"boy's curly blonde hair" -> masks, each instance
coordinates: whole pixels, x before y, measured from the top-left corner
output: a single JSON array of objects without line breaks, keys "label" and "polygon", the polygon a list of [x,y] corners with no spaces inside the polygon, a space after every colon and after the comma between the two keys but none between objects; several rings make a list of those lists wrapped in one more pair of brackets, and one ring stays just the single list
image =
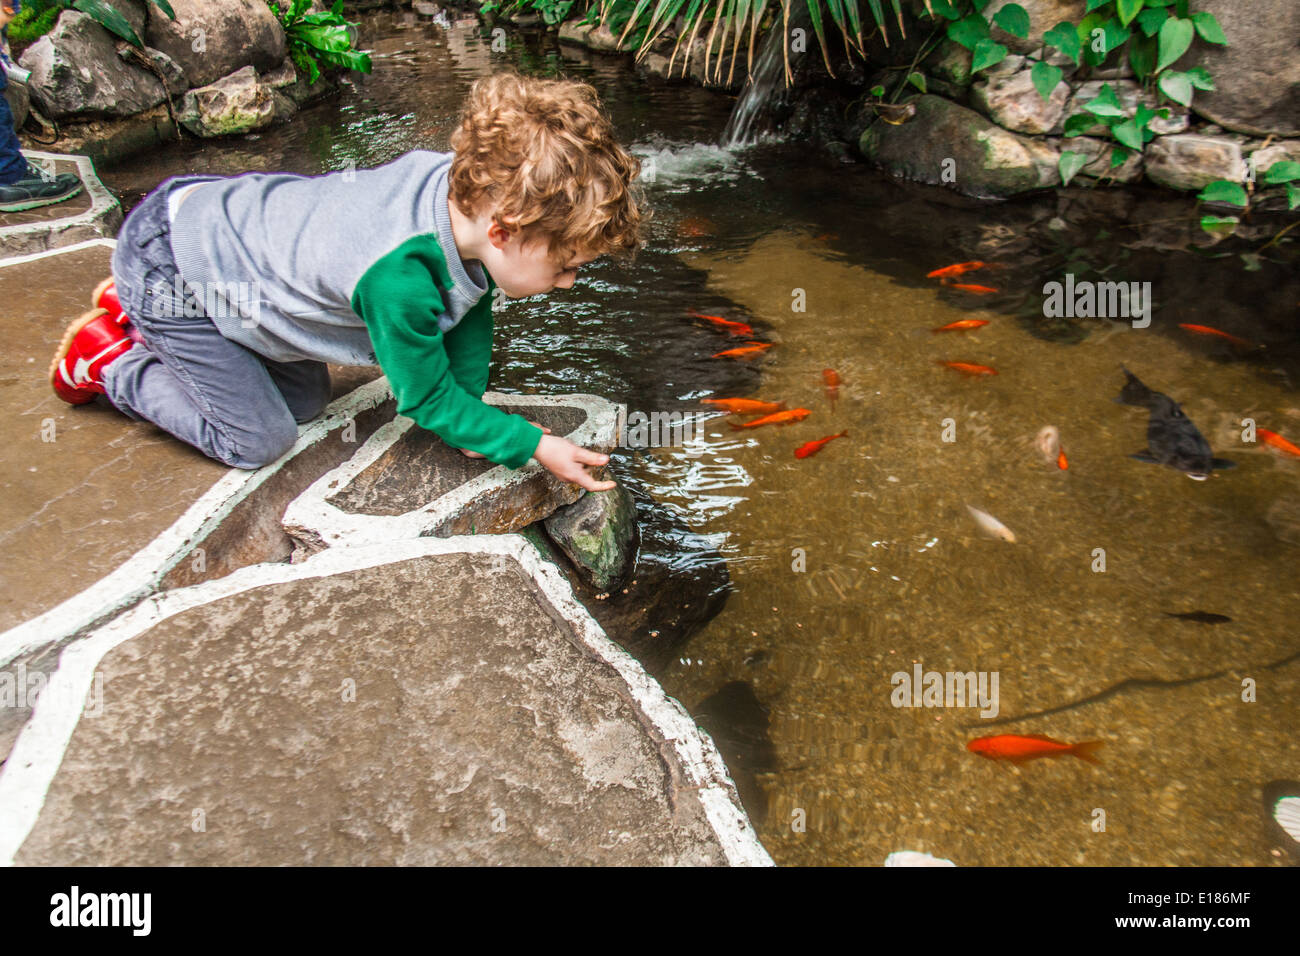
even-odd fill
[{"label": "boy's curly blonde hair", "polygon": [[596,90],[587,83],[527,77],[509,71],[478,79],[472,88],[450,142],[455,153],[450,174],[450,194],[464,214],[473,217],[491,210],[494,219],[509,231],[518,230],[526,244],[543,240],[556,263],[566,264],[577,254],[593,258],[607,253],[633,257],[641,242],[639,227],[643,217],[637,180],[642,164],[615,141],[611,123],[602,111]]}]

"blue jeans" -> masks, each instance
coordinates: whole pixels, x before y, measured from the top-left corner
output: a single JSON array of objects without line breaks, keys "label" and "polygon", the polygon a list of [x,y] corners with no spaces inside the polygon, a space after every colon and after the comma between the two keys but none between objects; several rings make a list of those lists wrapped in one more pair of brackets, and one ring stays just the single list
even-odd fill
[{"label": "blue jeans", "polygon": [[171,188],[214,177],[180,176],[166,180],[133,209],[119,232],[111,269],[123,309],[148,346],[136,345],[104,368],[104,382],[107,400],[130,417],[151,422],[217,460],[232,467],[257,468],[280,458],[297,440],[299,423],[318,417],[330,400],[328,367],[320,361],[275,362],[223,337],[207,315],[194,308],[194,296],[178,295],[177,269],[171,249],[167,197]]},{"label": "blue jeans", "polygon": [[[6,99],[0,94],[0,185],[11,185],[24,177],[26,173],[27,163],[20,150],[20,144],[14,126],[14,117]],[[0,92],[7,88],[7,76],[0,68]],[[20,8],[20,4],[16,0],[11,4],[16,14]]]}]

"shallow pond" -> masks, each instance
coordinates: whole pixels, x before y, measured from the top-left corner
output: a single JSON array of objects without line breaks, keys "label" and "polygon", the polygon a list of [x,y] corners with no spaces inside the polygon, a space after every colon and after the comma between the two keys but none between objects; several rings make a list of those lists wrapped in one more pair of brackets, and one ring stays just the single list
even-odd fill
[{"label": "shallow pond", "polygon": [[[513,39],[509,54],[494,56],[468,25],[445,30],[383,14],[367,20],[364,42],[376,51],[375,72],[288,125],[238,140],[167,148],[103,174],[129,207],[162,178],[179,172],[320,171],[381,164],[413,148],[447,149],[451,123],[473,78],[505,64],[588,79],[599,88],[626,144],[654,166],[648,244],[633,264],[592,263],[569,292],[511,302],[499,312],[498,388],[599,393],[640,412],[706,415],[678,445],[624,451],[615,463],[646,516],[668,515],[691,531],[649,538],[644,557],[692,576],[723,560],[732,579],[723,609],[657,670],[661,680],[719,739],[769,851],[780,864],[879,864],[891,850],[924,850],[963,864],[1276,864],[1258,795],[1267,780],[1300,777],[1297,558],[1300,550],[1300,459],[1242,440],[1244,418],[1300,442],[1300,277],[1273,261],[1247,272],[1238,256],[1163,250],[1159,220],[1186,218],[1186,208],[1154,193],[1078,192],[1001,205],[974,204],[778,144],[731,152],[714,147],[733,99],[687,86],[643,83],[623,58],[563,59],[548,40]],[[1115,403],[1125,367],[1179,402],[1219,455],[1238,464],[1202,482],[1128,456],[1145,448],[1147,411]],[[1082,280],[1151,282],[1151,324],[1044,317],[1044,285],[1069,273]],[[897,706],[896,675],[923,672],[997,674],[996,706]],[[1071,757],[1010,765],[967,752],[971,738],[1008,733],[1103,741],[1097,767]],[[700,399],[752,397],[810,410],[800,423],[739,430]],[[744,343],[690,310],[752,324],[754,338],[775,346],[751,360],[710,356]],[[1043,425],[1058,427],[1069,469],[1045,462],[1033,440]],[[991,513],[1014,532],[1014,544],[982,535],[967,506]],[[927,272],[970,259],[991,264],[946,283]],[[1000,374],[966,376],[939,361],[988,365]],[[795,458],[804,442],[843,432],[814,456]],[[1245,340],[1246,346],[1179,327],[1209,325]],[[974,331],[930,331],[965,318],[989,322]],[[1196,610],[1232,619],[1212,624],[1169,616]],[[825,368],[843,380],[833,397],[822,380]]]}]

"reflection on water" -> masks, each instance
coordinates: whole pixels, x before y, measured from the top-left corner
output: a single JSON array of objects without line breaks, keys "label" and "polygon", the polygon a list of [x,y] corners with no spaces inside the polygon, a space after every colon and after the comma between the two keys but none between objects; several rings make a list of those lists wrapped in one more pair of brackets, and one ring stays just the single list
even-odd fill
[{"label": "reflection on water", "polygon": [[[445,31],[388,16],[369,21],[376,74],[289,125],[240,140],[164,149],[104,176],[131,204],[163,177],[182,171],[325,170],[380,164],[411,148],[446,149],[454,116],[472,78],[504,64],[591,79],[649,170],[649,244],[632,264],[592,263],[569,292],[509,302],[497,315],[501,345],[494,380],[509,390],[601,393],[643,412],[699,412],[701,397],[750,397],[811,409],[806,421],[739,432],[717,415],[686,445],[626,451],[616,462],[649,526],[645,559],[706,580],[710,564],[724,559],[731,573],[730,599],[659,675],[670,693],[699,708],[731,752],[768,849],[779,862],[880,864],[891,850],[927,851],[962,864],[1275,864],[1258,797],[1265,781],[1300,776],[1296,561],[1300,538],[1300,461],[1240,440],[1244,418],[1296,440],[1300,436],[1298,284],[1294,262],[1245,272],[1235,253],[1167,251],[1171,239],[1143,223],[1187,214],[1166,197],[1133,192],[1077,193],[992,206],[897,184],[864,167],[824,163],[794,145],[732,153],[713,147],[731,100],[690,87],[639,82],[622,58],[567,61],[549,44],[521,40],[499,57],[464,26]],[[1146,445],[1146,411],[1115,404],[1124,366],[1181,404],[1217,453],[1239,465],[1202,483],[1128,457]],[[1156,302],[1149,329],[1098,319],[1045,319],[1042,286],[1069,273],[1081,280],[1151,282]],[[967,708],[894,707],[891,677],[920,664],[925,671],[998,672],[998,724]],[[969,754],[965,742],[992,733],[1043,734],[1067,741],[1102,739],[1101,766],[1041,759],[1016,768]],[[691,309],[749,323],[772,350],[750,361],[709,358],[739,340],[691,319]],[[971,280],[998,290],[981,296],[926,276],[933,268],[974,259],[997,266]],[[1033,443],[1043,425],[1057,426],[1070,463],[1065,472],[1044,462]],[[1014,545],[981,535],[967,506],[987,511],[1015,532]],[[803,442],[847,430],[848,435],[803,461],[792,454]],[[935,363],[946,359],[991,366],[998,376],[967,377]],[[1212,325],[1262,348],[1187,332],[1178,323]],[[974,332],[931,333],[963,317],[990,321]],[[826,367],[843,378],[833,409],[821,378]],[[1232,618],[1212,625],[1169,615],[1198,610]]]}]

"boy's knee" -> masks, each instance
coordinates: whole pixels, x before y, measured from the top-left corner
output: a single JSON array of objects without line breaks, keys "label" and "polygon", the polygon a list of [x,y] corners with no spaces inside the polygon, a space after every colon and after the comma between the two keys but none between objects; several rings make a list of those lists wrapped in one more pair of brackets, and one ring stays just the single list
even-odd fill
[{"label": "boy's knee", "polygon": [[227,466],[245,469],[256,469],[272,463],[284,456],[298,439],[298,428],[295,422],[287,420],[269,426],[258,432],[250,432],[235,446],[228,446],[218,457]]}]

